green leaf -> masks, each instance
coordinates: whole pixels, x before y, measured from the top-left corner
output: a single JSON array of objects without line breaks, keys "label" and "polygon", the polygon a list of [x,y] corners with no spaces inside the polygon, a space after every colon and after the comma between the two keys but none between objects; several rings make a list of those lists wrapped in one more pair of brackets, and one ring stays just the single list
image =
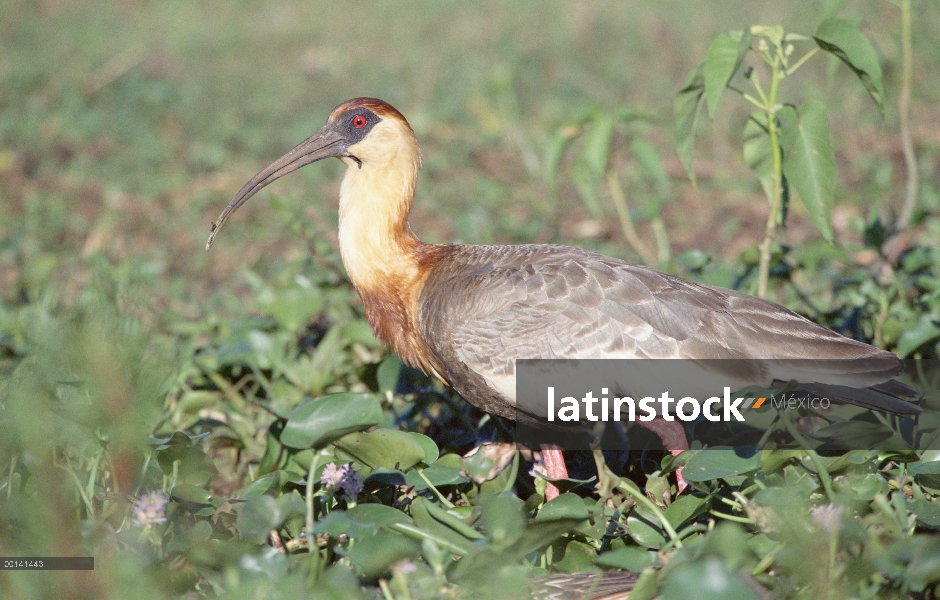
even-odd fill
[{"label": "green leaf", "polygon": [[646,506],[637,506],[627,519],[627,531],[634,540],[641,545],[650,548],[657,549],[662,547],[666,543],[667,539],[658,518]]},{"label": "green leaf", "polygon": [[835,156],[832,146],[826,106],[821,102],[812,100],[806,102],[799,112],[789,105],[782,107],[777,114],[780,124],[780,136],[783,152],[783,171],[789,184],[795,188],[810,216],[826,240],[832,243],[833,237],[831,218],[836,176]]},{"label": "green leaf", "polygon": [[561,519],[568,519],[587,520],[590,515],[581,498],[575,494],[571,494],[565,493],[544,504],[540,510],[536,518],[537,522]]},{"label": "green leaf", "polygon": [[328,442],[354,431],[361,431],[377,424],[382,420],[383,414],[379,403],[372,394],[339,393],[303,402],[292,411],[281,435],[281,442],[290,447],[303,449],[313,447],[317,448],[325,446]]},{"label": "green leaf", "polygon": [[246,540],[256,543],[261,543],[266,539],[271,530],[279,526],[283,520],[283,514],[276,499],[268,495],[261,495],[250,499],[239,507],[236,522],[236,526],[239,532]]},{"label": "green leaf", "polygon": [[926,344],[936,339],[940,338],[940,318],[929,314],[922,314],[920,318],[899,337],[897,347],[895,351],[899,358],[905,358]]},{"label": "green leaf", "polygon": [[772,176],[773,168],[772,151],[765,113],[757,110],[749,116],[744,128],[743,154],[746,164],[756,175],[769,202],[773,196],[773,183]]},{"label": "green leaf", "polygon": [[884,107],[884,89],[882,79],[882,71],[877,52],[869,40],[854,26],[847,20],[836,18],[830,18],[822,22],[813,37],[821,49],[837,57],[847,64],[859,78],[879,108],[883,113]]},{"label": "green leaf", "polygon": [[388,528],[398,524],[413,524],[411,518],[401,511],[388,506],[377,504],[359,504],[347,511],[335,510],[317,523],[313,531],[318,535],[326,534],[336,538],[344,534],[354,537],[362,537],[375,535],[381,528]]},{"label": "green leaf", "polygon": [[409,433],[390,429],[377,429],[367,433],[356,432],[344,436],[334,441],[334,446],[366,465],[373,468],[393,468],[405,471],[422,461],[425,457],[425,447]]},{"label": "green leaf", "polygon": [[661,156],[656,146],[643,138],[637,137],[630,143],[630,150],[640,170],[646,178],[654,183],[657,194],[664,195],[668,194],[669,182],[669,178],[663,165]]},{"label": "green leaf", "polygon": [[553,564],[553,569],[561,573],[578,573],[593,570],[596,551],[593,547],[583,542],[572,540],[565,545],[562,559]]},{"label": "green leaf", "polygon": [[683,524],[694,516],[706,511],[708,506],[708,499],[690,495],[681,495],[673,501],[665,511],[665,516],[672,526],[677,529]]},{"label": "green leaf", "polygon": [[737,455],[733,449],[705,449],[695,453],[686,465],[683,471],[683,477],[689,482],[703,482],[753,471],[760,467],[761,452],[748,457],[742,457]]},{"label": "green leaf", "polygon": [[526,521],[523,509],[524,502],[509,492],[484,496],[481,500],[481,512],[480,523],[495,544],[505,545],[516,541],[525,529]]},{"label": "green leaf", "polygon": [[553,192],[557,189],[557,170],[565,151],[577,136],[580,130],[579,127],[570,124],[561,127],[556,130],[546,145],[545,149],[543,162],[544,166],[544,181],[549,190]]},{"label": "green leaf", "polygon": [[910,499],[906,503],[910,511],[915,514],[919,523],[934,529],[940,529],[940,502],[923,499]]},{"label": "green leaf", "polygon": [[582,151],[581,158],[588,167],[596,180],[601,180],[606,173],[610,157],[613,128],[615,121],[614,115],[606,111],[600,111],[593,120],[585,138],[584,147]]},{"label": "green leaf", "polygon": [[179,484],[172,489],[170,495],[170,499],[179,503],[187,505],[187,507],[194,510],[203,506],[212,504],[213,497],[210,492],[202,488],[188,484]]},{"label": "green leaf", "polygon": [[741,64],[751,42],[751,33],[749,28],[743,31],[734,31],[716,36],[710,46],[704,65],[704,84],[709,116],[713,119],[716,113],[720,99],[728,83]]},{"label": "green leaf", "polygon": [[416,432],[408,432],[415,442],[421,445],[424,451],[424,458],[420,461],[427,465],[432,465],[438,458],[440,454],[440,450],[434,441],[427,436]]},{"label": "green leaf", "polygon": [[377,370],[377,381],[380,391],[387,392],[395,392],[400,375],[403,368],[403,363],[399,357],[394,354],[390,354],[380,365]]},{"label": "green leaf", "polygon": [[705,560],[679,566],[666,579],[662,588],[661,600],[687,600],[692,597],[698,600],[760,600],[759,596],[744,580],[739,574],[728,569],[716,558],[712,557]]},{"label": "green leaf", "polygon": [[692,158],[695,132],[703,101],[704,93],[704,63],[703,61],[689,77],[684,88],[677,93],[674,102],[674,130],[677,152],[689,178],[694,182],[695,176],[692,164]]},{"label": "green leaf", "polygon": [[916,474],[933,475],[940,474],[940,460],[933,460],[928,462],[920,462],[909,464],[908,467],[909,471]]},{"label": "green leaf", "polygon": [[642,570],[647,567],[653,565],[656,561],[656,554],[648,550],[635,546],[626,546],[599,555],[595,561],[597,565],[637,572]]},{"label": "green leaf", "polygon": [[599,219],[603,217],[603,212],[600,207],[597,190],[599,182],[593,175],[590,168],[583,162],[579,162],[572,166],[571,175],[572,181],[588,212],[592,218]]},{"label": "green leaf", "polygon": [[416,492],[420,492],[429,488],[425,478],[434,486],[438,487],[446,485],[457,485],[469,482],[469,479],[461,474],[461,469],[454,467],[449,467],[438,464],[434,464],[421,472],[424,477],[421,477],[416,470],[409,471],[405,477],[407,484],[413,486]]},{"label": "green leaf", "polygon": [[411,515],[414,520],[415,528],[426,536],[439,541],[439,545],[446,545],[452,552],[463,555],[471,554],[471,540],[477,538],[468,536],[465,524],[455,525],[451,519],[445,519],[434,509],[439,507],[422,497],[416,497],[409,506]]},{"label": "green leaf", "polygon": [[246,500],[263,494],[271,490],[279,492],[283,486],[287,483],[289,475],[284,471],[276,471],[260,477],[243,488],[238,496],[239,499]]},{"label": "green leaf", "polygon": [[349,549],[348,554],[350,559],[360,572],[367,578],[375,578],[381,575],[394,563],[405,558],[416,557],[420,551],[420,545],[414,540],[399,534],[380,530],[374,537],[361,539]]}]

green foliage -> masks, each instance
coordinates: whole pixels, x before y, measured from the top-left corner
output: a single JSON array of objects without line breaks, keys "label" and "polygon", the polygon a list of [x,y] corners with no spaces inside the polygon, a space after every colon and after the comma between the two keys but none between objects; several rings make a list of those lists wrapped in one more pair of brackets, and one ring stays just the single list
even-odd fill
[{"label": "green foliage", "polygon": [[[806,450],[739,455],[719,450],[629,463],[631,479],[616,478],[609,502],[593,494],[594,474],[558,483],[566,492],[547,504],[520,451],[502,471],[484,452],[462,457],[481,440],[509,441],[508,424],[480,413],[388,352],[374,339],[332,244],[338,163],[285,180],[246,211],[211,255],[201,250],[211,218],[254,169],[310,133],[338,101],[365,93],[383,96],[407,113],[425,150],[415,231],[439,241],[535,240],[579,210],[603,223],[613,209],[633,250],[649,262],[704,283],[746,288],[755,284],[760,253],[702,234],[707,213],[723,210],[734,221],[743,208],[725,201],[747,191],[741,175],[726,165],[699,179],[704,201],[689,204],[690,191],[670,164],[666,128],[676,68],[691,69],[692,48],[710,49],[674,100],[680,162],[692,177],[693,143],[705,111],[714,119],[725,89],[739,89],[751,59],[769,58],[788,77],[801,63],[786,55],[789,43],[804,49],[814,41],[769,26],[703,38],[741,17],[736,10],[673,3],[670,14],[584,4],[575,19],[563,5],[499,2],[372,6],[351,18],[347,4],[319,2],[241,3],[236,10],[214,3],[144,4],[115,12],[112,2],[31,3],[14,0],[4,7],[0,101],[0,556],[96,556],[95,572],[4,572],[0,585],[3,598],[521,598],[532,576],[627,569],[642,574],[630,598],[755,598],[762,587],[778,598],[898,598],[937,595],[940,464],[935,450],[864,452],[821,458]],[[841,233],[858,242],[769,246],[767,274],[781,302],[838,331],[909,357],[940,356],[940,260],[936,178],[923,178],[924,212],[905,247],[882,251],[892,233],[874,202],[892,188],[893,157],[863,147],[857,183],[834,192],[829,118],[818,101],[789,99],[745,117],[744,156],[768,196],[782,198],[776,218],[783,222],[792,186],[820,231]],[[829,18],[815,30],[815,45],[847,65],[880,106],[890,106],[892,79],[865,35],[847,21]],[[834,196],[847,208],[863,197],[863,218],[832,219]],[[921,138],[922,167],[929,175],[940,149]],[[804,70],[806,95],[846,93],[821,84]],[[623,256],[618,241],[564,239]],[[673,471],[682,463],[692,489],[676,496]],[[798,6],[780,18],[810,26]],[[930,12],[919,36],[937,34]],[[719,140],[714,155],[730,155]]]},{"label": "green foliage", "polygon": [[[777,226],[786,222],[790,185],[796,190],[811,219],[828,242],[833,243],[832,212],[836,178],[836,164],[826,108],[821,101],[808,101],[800,108],[780,103],[779,84],[795,72],[820,49],[838,57],[852,69],[882,110],[884,93],[880,64],[872,45],[849,21],[830,17],[821,23],[814,37],[817,45],[798,59],[792,57],[796,44],[808,41],[809,37],[785,32],[781,26],[757,26],[716,36],[705,59],[690,76],[685,87],[676,95],[674,107],[675,134],[678,153],[685,169],[694,182],[695,176],[692,166],[693,142],[702,101],[706,101],[709,116],[714,119],[720,99],[727,88],[733,90],[759,109],[746,122],[743,136],[745,161],[757,176],[770,204],[765,237],[760,249],[757,295],[766,297],[773,245]],[[752,86],[756,96],[739,89],[731,83],[749,51],[753,52],[770,71],[769,87],[762,85],[758,70],[751,65],[746,68],[744,76]]]}]

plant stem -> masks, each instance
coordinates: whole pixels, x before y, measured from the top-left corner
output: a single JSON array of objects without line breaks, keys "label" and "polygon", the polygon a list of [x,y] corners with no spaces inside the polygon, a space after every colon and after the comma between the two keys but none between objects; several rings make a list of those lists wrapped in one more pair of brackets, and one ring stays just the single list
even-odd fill
[{"label": "plant stem", "polygon": [[315,474],[319,464],[319,451],[314,451],[307,477],[305,493],[306,507],[306,525],[305,529],[308,547],[308,551],[311,555],[312,563],[311,576],[311,580],[314,585],[319,577],[321,567],[320,554],[314,531],[315,518],[314,511],[313,491]]},{"label": "plant stem", "polygon": [[635,229],[623,191],[615,172],[612,170],[608,170],[606,179],[611,198],[617,212],[623,234],[628,243],[641,257],[646,264],[655,264],[655,257],[653,253],[639,237]]},{"label": "plant stem", "polygon": [[899,121],[902,145],[907,175],[904,204],[895,227],[897,231],[905,230],[910,226],[918,199],[919,177],[915,151],[911,137],[909,120],[912,73],[912,59],[911,32],[912,28],[910,0],[899,0],[898,4],[901,10],[902,22],[901,38],[902,42],[902,79],[898,102]]},{"label": "plant stem", "polygon": [[757,297],[766,298],[769,275],[769,271],[772,247],[783,199],[782,172],[782,156],[779,144],[779,131],[775,115],[779,86],[782,76],[778,58],[772,66],[772,77],[768,100],[765,109],[767,117],[772,159],[772,198],[764,238],[759,248],[760,252],[758,276]]},{"label": "plant stem", "polygon": [[616,488],[629,495],[646,508],[653,514],[662,525],[668,536],[672,544],[679,548],[684,547],[676,531],[666,517],[664,512],[644,495],[640,490],[633,485],[629,485],[622,479]]}]

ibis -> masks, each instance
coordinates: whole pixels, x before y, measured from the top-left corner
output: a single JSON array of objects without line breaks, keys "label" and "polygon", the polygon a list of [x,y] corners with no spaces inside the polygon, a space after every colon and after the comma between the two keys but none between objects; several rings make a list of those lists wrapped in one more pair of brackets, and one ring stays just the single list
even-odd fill
[{"label": "ibis", "polygon": [[[821,359],[863,360],[877,376],[865,386],[892,381],[902,368],[896,355],[838,334],[772,302],[732,290],[691,282],[653,269],[581,249],[557,245],[478,245],[422,243],[407,224],[422,158],[416,136],[404,116],[385,101],[372,98],[355,98],[337,105],[322,128],[251,178],[238,192],[213,225],[206,249],[232,213],[265,186],[298,168],[332,156],[347,164],[339,199],[339,243],[342,260],[375,334],[407,363],[442,381],[479,409],[508,419],[516,418],[516,359],[561,358],[680,358],[696,360],[714,358]],[[657,432],[673,453],[689,447],[680,424],[658,420],[643,424]],[[542,447],[543,468],[549,479],[567,477],[560,447]],[[891,397],[880,409],[901,414],[919,414],[919,406]],[[549,483],[545,496],[551,500],[559,491]]]}]

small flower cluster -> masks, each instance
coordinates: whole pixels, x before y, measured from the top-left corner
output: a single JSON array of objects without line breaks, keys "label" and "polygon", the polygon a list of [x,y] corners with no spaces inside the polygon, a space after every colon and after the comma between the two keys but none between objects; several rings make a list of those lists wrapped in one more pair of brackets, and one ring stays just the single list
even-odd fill
[{"label": "small flower cluster", "polygon": [[321,473],[320,483],[330,489],[337,489],[341,491],[346,500],[355,500],[363,488],[360,476],[348,463],[338,467],[336,464],[331,462],[326,465]]},{"label": "small flower cluster", "polygon": [[133,509],[135,524],[142,527],[149,527],[155,524],[167,522],[165,510],[168,499],[162,491],[155,491],[141,496],[135,501]]}]

